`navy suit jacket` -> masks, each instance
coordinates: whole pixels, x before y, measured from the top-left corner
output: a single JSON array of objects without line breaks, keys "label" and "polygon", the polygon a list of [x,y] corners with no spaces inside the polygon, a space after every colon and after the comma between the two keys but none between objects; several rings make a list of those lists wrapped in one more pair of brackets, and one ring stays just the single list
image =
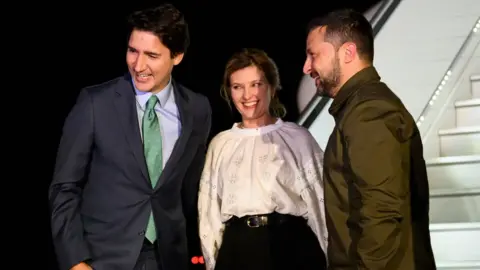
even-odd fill
[{"label": "navy suit jacket", "polygon": [[104,83],[82,89],[76,103],[66,119],[58,151],[54,174],[49,193],[53,242],[61,270],[67,270],[84,260],[97,270],[132,270],[137,260],[142,246],[149,213],[153,211],[158,236],[157,240],[161,265],[164,270],[178,270],[189,269],[189,250],[200,250],[197,229],[197,196],[199,179],[203,168],[207,141],[211,125],[211,108],[207,98],[191,91],[173,81],[173,88],[182,126],[182,130],[171,155],[156,186],[152,188],[148,175],[137,115],[134,89],[129,74]]}]

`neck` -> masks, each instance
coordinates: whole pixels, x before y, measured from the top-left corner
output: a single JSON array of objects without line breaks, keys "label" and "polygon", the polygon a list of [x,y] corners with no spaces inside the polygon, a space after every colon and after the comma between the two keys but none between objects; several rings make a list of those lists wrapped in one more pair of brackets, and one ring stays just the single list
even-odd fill
[{"label": "neck", "polygon": [[156,94],[160,92],[165,89],[167,85],[168,85],[170,81],[170,77],[168,77],[157,86],[150,91],[152,94]]},{"label": "neck", "polygon": [[273,124],[276,122],[276,119],[269,114],[267,113],[262,116],[255,119],[242,119],[241,128],[256,128]]},{"label": "neck", "polygon": [[341,74],[340,81],[339,85],[332,91],[332,98],[334,98],[338,93],[345,83],[349,80],[356,74],[365,68],[371,66],[371,64],[367,64],[363,62],[361,62],[356,65],[352,65],[351,67],[347,68],[344,69]]}]

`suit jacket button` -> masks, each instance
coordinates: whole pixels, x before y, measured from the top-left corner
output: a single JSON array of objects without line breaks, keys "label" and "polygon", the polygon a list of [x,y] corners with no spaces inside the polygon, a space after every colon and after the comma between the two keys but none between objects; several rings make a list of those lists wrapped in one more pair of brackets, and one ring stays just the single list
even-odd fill
[{"label": "suit jacket button", "polygon": [[145,231],[142,231],[137,234],[141,236],[145,235]]}]

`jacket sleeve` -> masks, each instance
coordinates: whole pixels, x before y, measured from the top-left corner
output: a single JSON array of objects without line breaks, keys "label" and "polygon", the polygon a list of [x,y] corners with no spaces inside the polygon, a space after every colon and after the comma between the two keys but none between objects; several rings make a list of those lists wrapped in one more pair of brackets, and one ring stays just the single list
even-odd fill
[{"label": "jacket sleeve", "polygon": [[343,132],[345,137],[350,166],[354,174],[349,191],[350,217],[351,223],[349,227],[352,240],[349,253],[357,263],[357,269],[391,269],[396,267],[390,263],[401,251],[401,223],[408,213],[409,171],[410,141],[413,131],[413,121],[395,105],[387,101],[379,100],[373,100],[360,103],[346,119]]},{"label": "jacket sleeve", "polygon": [[86,172],[90,162],[94,131],[93,126],[93,106],[88,92],[84,89],[80,93],[76,103],[67,117],[64,126],[58,150],[57,155],[53,178],[49,190],[49,202],[51,213],[51,226],[53,242],[59,264],[61,270],[67,270],[79,263],[91,259],[91,255],[83,236],[84,235],[83,226],[80,214],[80,206],[82,191],[86,181]]}]

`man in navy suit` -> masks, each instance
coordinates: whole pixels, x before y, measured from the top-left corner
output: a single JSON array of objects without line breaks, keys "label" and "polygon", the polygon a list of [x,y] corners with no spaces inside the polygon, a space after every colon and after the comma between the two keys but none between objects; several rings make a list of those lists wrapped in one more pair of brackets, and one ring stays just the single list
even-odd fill
[{"label": "man in navy suit", "polygon": [[[87,87],[80,92],[78,99],[65,121],[62,138],[59,147],[54,176],[49,193],[53,241],[61,270],[80,270],[84,269],[107,270],[183,270],[189,267],[189,247],[199,244],[196,226],[196,204],[199,178],[203,168],[206,143],[211,124],[211,108],[207,98],[191,91],[174,81],[171,75],[172,69],[181,62],[189,44],[188,27],[183,15],[169,3],[158,7],[135,12],[129,18],[131,29],[126,58],[129,74],[98,85]],[[195,233],[187,237],[187,222]]]}]

